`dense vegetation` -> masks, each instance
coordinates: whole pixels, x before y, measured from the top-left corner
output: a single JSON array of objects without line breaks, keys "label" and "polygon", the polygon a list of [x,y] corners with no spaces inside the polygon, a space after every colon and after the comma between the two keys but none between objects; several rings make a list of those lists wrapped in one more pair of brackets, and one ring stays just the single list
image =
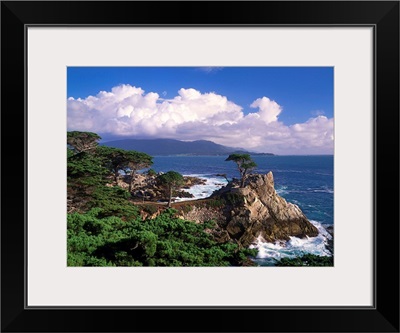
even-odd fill
[{"label": "dense vegetation", "polygon": [[331,256],[319,256],[312,254],[305,254],[300,257],[292,258],[283,258],[275,264],[277,265],[275,266],[333,266],[333,257]]},{"label": "dense vegetation", "polygon": [[[154,218],[143,219],[140,213],[141,208],[132,201],[130,191],[117,186],[120,170],[132,174],[139,170],[147,168],[152,164],[151,156],[139,152],[99,146],[97,142],[101,138],[95,133],[74,131],[67,134],[67,173],[68,207],[67,228],[68,266],[224,266],[249,264],[248,257],[256,255],[256,250],[240,249],[237,244],[232,242],[218,243],[214,240],[209,230],[214,227],[213,221],[199,224],[177,218],[175,210],[160,206],[161,213]],[[169,192],[181,183],[181,176],[175,172],[170,172],[158,180],[165,184]]]},{"label": "dense vegetation", "polygon": [[255,250],[238,250],[237,245],[232,243],[217,244],[205,229],[214,227],[212,222],[197,224],[177,218],[176,219],[174,210],[167,210],[156,218],[143,221],[138,218],[125,221],[116,216],[102,217],[102,210],[97,208],[83,214],[76,213],[68,215],[68,266],[223,266],[236,265],[246,262],[248,255],[255,255]]}]

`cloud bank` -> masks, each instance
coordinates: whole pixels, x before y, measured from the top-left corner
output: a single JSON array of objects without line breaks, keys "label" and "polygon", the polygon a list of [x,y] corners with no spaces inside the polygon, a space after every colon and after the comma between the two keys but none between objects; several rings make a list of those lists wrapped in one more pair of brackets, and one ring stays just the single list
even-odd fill
[{"label": "cloud bank", "polygon": [[67,103],[68,130],[90,131],[102,134],[111,134],[117,136],[133,138],[173,138],[181,140],[196,140],[200,139],[209,140],[228,146],[239,147],[259,152],[271,152],[277,154],[333,154],[333,118],[329,119],[323,115],[319,115],[305,122],[288,126],[279,120],[279,116],[282,111],[282,106],[264,96],[253,101],[250,106],[256,111],[245,115],[241,106],[214,92],[204,93],[192,88],[180,89],[177,95],[171,99],[162,98],[159,94],[152,92],[147,93],[141,88],[128,85],[120,85],[113,88],[110,92],[102,91],[95,96],[89,96],[83,99],[68,98]]}]

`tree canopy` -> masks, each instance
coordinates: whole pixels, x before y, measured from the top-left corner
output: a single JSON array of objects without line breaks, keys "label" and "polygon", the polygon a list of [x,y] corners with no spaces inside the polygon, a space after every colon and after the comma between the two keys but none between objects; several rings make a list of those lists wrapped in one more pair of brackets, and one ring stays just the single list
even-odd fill
[{"label": "tree canopy", "polygon": [[129,172],[131,176],[129,191],[133,190],[132,189],[133,177],[135,173],[139,170],[150,167],[153,164],[152,157],[146,153],[134,151],[129,151],[117,148],[114,148],[103,146],[97,148],[98,155],[102,157],[104,164],[114,175],[114,180],[117,181],[119,175],[119,171],[123,170],[127,173]]},{"label": "tree canopy", "polygon": [[178,189],[184,184],[184,180],[183,176],[179,173],[175,171],[169,171],[165,173],[158,176],[157,179],[160,185],[165,186],[163,187],[167,190],[168,198],[169,196],[168,203],[168,207],[172,207],[171,206],[173,191]]},{"label": "tree canopy", "polygon": [[250,155],[248,154],[243,154],[233,153],[235,154],[230,154],[226,160],[224,161],[232,161],[236,163],[240,174],[240,187],[244,187],[244,184],[247,174],[251,171],[257,167],[257,164],[252,160]]},{"label": "tree canopy", "polygon": [[101,138],[98,134],[91,132],[69,131],[71,132],[67,132],[67,144],[72,147],[72,148],[76,153],[80,153],[86,151],[92,150],[98,146],[98,142]]}]

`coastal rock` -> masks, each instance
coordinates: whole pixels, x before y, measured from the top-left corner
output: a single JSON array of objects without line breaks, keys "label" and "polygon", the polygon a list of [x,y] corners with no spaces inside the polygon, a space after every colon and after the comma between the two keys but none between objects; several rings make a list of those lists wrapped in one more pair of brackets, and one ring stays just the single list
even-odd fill
[{"label": "coastal rock", "polygon": [[207,179],[201,178],[190,176],[184,176],[184,178],[185,184],[181,187],[184,189],[190,189],[192,186],[197,185],[205,185],[207,181],[205,180]]},{"label": "coastal rock", "polygon": [[246,178],[245,187],[239,188],[237,182],[232,182],[225,187],[213,194],[213,197],[219,197],[225,200],[227,204],[225,211],[226,220],[224,226],[230,237],[240,243],[243,247],[247,247],[259,237],[262,237],[265,241],[272,242],[279,240],[289,240],[289,236],[295,236],[301,238],[308,236],[318,236],[318,230],[315,226],[311,224],[298,206],[288,202],[276,193],[274,186],[274,180],[272,172],[270,172],[265,175],[258,174],[250,175]]},{"label": "coastal rock", "polygon": [[[152,201],[166,200],[166,196],[165,191],[157,182],[157,175],[141,174],[138,173],[133,175],[133,181],[131,175],[122,176],[117,180],[117,185],[125,189],[129,189],[129,184],[132,179],[132,189],[131,193],[134,198],[143,199],[143,200]],[[206,182],[206,180],[201,178],[190,176],[184,176],[184,183],[181,190],[175,191],[174,197],[183,198],[193,198],[193,195],[185,190],[190,188],[195,185],[204,185]]]}]

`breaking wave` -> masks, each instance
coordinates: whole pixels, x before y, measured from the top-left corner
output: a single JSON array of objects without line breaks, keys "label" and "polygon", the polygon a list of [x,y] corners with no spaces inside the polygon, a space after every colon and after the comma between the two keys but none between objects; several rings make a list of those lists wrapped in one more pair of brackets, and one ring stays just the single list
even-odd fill
[{"label": "breaking wave", "polygon": [[287,241],[277,241],[274,243],[264,242],[260,236],[255,243],[249,246],[252,248],[258,248],[258,253],[257,257],[253,259],[255,262],[261,266],[272,266],[279,260],[283,258],[292,258],[300,256],[307,253],[323,256],[332,256],[332,254],[327,247],[328,241],[332,239],[332,235],[317,221],[309,221],[318,229],[319,233],[316,237],[307,237],[303,239],[293,236]]},{"label": "breaking wave", "polygon": [[190,193],[195,197],[191,198],[176,198],[176,202],[186,201],[190,200],[203,199],[208,197],[215,191],[227,185],[227,182],[225,178],[212,175],[192,174],[187,174],[184,176],[188,176],[200,178],[206,180],[206,183],[192,186],[190,189],[185,189],[185,191]]}]

